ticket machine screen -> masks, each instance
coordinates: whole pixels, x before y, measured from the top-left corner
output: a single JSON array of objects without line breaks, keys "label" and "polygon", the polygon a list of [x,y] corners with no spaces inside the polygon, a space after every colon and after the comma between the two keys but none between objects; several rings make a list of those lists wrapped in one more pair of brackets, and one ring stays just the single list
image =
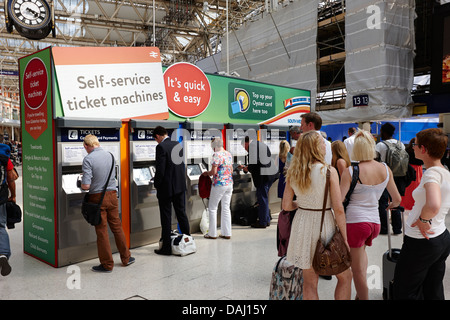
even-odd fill
[{"label": "ticket machine screen", "polygon": [[133,176],[135,181],[138,182],[147,182],[147,184],[152,177],[150,172],[150,168],[149,167],[145,167],[143,168],[133,168]]},{"label": "ticket machine screen", "polygon": [[202,174],[202,171],[199,164],[188,164],[187,166],[187,170],[188,176],[198,176]]}]

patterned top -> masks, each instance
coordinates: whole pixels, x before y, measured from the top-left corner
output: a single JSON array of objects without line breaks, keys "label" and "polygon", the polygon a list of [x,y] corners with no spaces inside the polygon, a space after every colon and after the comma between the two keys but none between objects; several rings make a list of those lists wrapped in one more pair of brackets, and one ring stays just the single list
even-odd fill
[{"label": "patterned top", "polygon": [[213,177],[213,186],[227,186],[233,183],[232,172],[233,174],[233,161],[231,153],[225,150],[213,153],[211,165],[217,165],[217,173]]}]

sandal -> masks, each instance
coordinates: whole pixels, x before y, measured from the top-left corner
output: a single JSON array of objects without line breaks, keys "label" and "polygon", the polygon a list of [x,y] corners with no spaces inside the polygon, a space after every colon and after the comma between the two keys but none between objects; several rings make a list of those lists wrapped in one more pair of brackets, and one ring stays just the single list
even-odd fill
[{"label": "sandal", "polygon": [[217,237],[213,237],[208,234],[206,234],[205,233],[204,238],[209,239],[217,239]]},{"label": "sandal", "polygon": [[220,238],[227,239],[227,240],[231,239],[231,236],[229,236],[219,235]]}]

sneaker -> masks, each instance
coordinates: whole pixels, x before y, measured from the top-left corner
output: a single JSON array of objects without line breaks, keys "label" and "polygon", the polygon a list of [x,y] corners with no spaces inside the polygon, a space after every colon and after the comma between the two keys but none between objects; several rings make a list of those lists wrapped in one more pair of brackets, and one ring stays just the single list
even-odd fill
[{"label": "sneaker", "polygon": [[125,265],[128,266],[134,263],[135,262],[135,258],[134,257],[130,257],[128,263]]},{"label": "sneaker", "polygon": [[0,273],[2,276],[6,276],[10,274],[12,269],[10,265],[9,266],[8,258],[4,255],[0,255]]},{"label": "sneaker", "polygon": [[95,266],[94,266],[90,269],[95,272],[106,273],[111,273],[112,271],[113,270],[108,270],[103,267],[103,265],[99,264],[101,265]]}]

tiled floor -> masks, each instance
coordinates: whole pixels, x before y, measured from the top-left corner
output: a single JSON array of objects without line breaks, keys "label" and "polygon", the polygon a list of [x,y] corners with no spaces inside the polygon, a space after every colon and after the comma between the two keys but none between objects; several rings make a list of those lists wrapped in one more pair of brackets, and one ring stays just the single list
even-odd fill
[{"label": "tiled floor", "polygon": [[[101,274],[92,272],[90,268],[98,263],[98,258],[67,267],[54,268],[23,253],[22,234],[22,225],[18,224],[15,229],[9,231],[13,254],[10,260],[13,270],[9,276],[0,278],[0,300],[15,299],[118,299],[140,300],[144,299],[235,300],[267,300],[272,270],[278,258],[276,248],[276,214],[272,224],[268,229],[252,229],[248,227],[234,226],[232,240],[207,240],[200,234],[194,234],[198,250],[195,254],[183,257],[173,256],[158,256],[153,252],[157,244],[132,249],[132,255],[137,259],[134,264],[127,267],[120,266],[118,254],[113,255],[117,264],[111,274]],[[368,248],[370,298],[374,300],[382,300],[382,255],[387,249],[387,236],[379,236],[372,247]],[[321,299],[332,299],[336,282],[334,278],[330,281],[319,279],[319,295]],[[447,264],[447,270],[445,279],[446,297],[450,300],[450,268]],[[392,236],[393,247],[401,247],[402,236]],[[18,201],[21,205],[21,191],[19,186]],[[356,293],[353,289],[352,296]]]}]

